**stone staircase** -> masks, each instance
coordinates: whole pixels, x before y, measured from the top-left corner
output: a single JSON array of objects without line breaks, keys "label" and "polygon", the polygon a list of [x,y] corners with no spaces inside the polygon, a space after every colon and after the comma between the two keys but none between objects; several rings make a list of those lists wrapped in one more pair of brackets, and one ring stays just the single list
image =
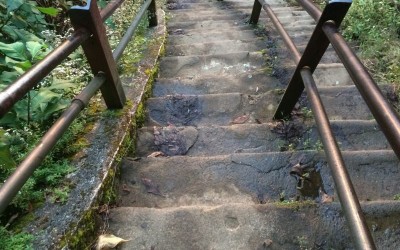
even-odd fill
[{"label": "stone staircase", "polygon": [[[160,62],[160,74],[154,85],[153,97],[147,100],[147,121],[138,132],[136,155],[124,159],[121,169],[120,196],[117,207],[110,210],[109,231],[117,236],[132,240],[121,245],[120,249],[353,249],[352,240],[340,207],[333,182],[306,98],[302,98],[290,121],[273,121],[272,117],[295,66],[263,12],[259,22],[266,27],[254,27],[248,24],[253,1],[235,0],[173,0],[166,5],[168,16],[168,36],[165,55]],[[351,177],[378,249],[400,249],[400,204],[393,197],[400,193],[400,167],[397,159],[341,64],[330,47],[315,74],[320,92]],[[310,16],[298,7],[290,7],[284,1],[274,0],[269,2],[300,49],[303,50],[315,25]],[[392,87],[383,85],[382,90],[392,96]]]}]

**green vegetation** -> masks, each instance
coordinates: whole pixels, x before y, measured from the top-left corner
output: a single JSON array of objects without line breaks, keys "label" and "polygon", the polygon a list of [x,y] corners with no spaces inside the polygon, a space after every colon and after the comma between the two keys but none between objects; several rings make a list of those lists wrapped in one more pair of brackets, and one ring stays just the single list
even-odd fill
[{"label": "green vegetation", "polygon": [[24,233],[12,234],[3,227],[0,227],[0,234],[1,244],[0,249],[9,249],[22,250],[33,249],[27,242],[31,241],[33,237],[31,235]]},{"label": "green vegetation", "polygon": [[[364,64],[375,79],[380,82],[384,82],[396,84],[396,88],[400,82],[400,0],[383,0],[379,1],[371,0],[354,0],[350,9],[342,24],[343,34],[346,40],[354,45],[360,57]],[[323,8],[326,1],[322,0],[314,0]]]},{"label": "green vegetation", "polygon": [[358,47],[363,62],[375,78],[380,81],[399,84],[400,82],[400,1],[396,0],[386,0],[382,1],[368,0],[355,0],[343,24],[344,29],[343,33],[347,40],[354,41]]},{"label": "green vegetation", "polygon": [[[383,0],[379,1],[373,0],[354,0],[350,9],[342,24],[343,34],[346,40],[353,44],[364,64],[375,79],[380,82],[393,83],[398,88],[400,81],[400,0]],[[326,0],[314,0],[322,9],[326,3]]]},{"label": "green vegetation", "polygon": [[[20,101],[0,121],[0,184],[4,181],[35,146],[64,109],[69,105],[71,98],[83,88],[91,77],[90,69],[81,50],[77,50],[72,54],[47,77],[43,80]],[[27,0],[0,0],[0,90],[4,89],[26,71],[43,58],[61,42],[70,35],[72,31],[67,15],[67,10],[73,5],[82,5],[85,1],[78,0],[72,1],[58,0],[54,1],[42,0],[31,1]],[[86,132],[90,131],[95,120],[111,114],[118,117],[119,111],[108,112],[99,115],[104,109],[100,103],[101,99],[100,94],[71,126],[67,132],[20,191],[8,208],[0,217],[0,249],[29,249],[30,242],[32,237],[20,231],[28,222],[25,218],[31,218],[30,213],[37,207],[46,200],[55,203],[64,204],[68,199],[69,191],[72,187],[64,177],[75,170],[70,161],[74,155],[89,144],[84,137]],[[106,20],[107,32],[111,47],[115,48],[131,21],[134,13],[143,2],[126,1],[123,7],[118,9],[114,16]],[[136,69],[136,64],[141,58],[139,52],[143,50],[147,41],[145,34],[148,23],[145,17],[136,32],[134,42],[129,45],[121,60],[120,71],[129,74]],[[99,6],[103,7],[107,4],[108,0],[97,0]]]}]

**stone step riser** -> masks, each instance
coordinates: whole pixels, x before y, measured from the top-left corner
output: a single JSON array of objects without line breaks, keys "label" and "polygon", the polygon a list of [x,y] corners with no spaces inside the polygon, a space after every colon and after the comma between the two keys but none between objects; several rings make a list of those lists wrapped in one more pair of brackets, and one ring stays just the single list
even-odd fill
[{"label": "stone step riser", "polygon": [[[148,100],[147,111],[149,116],[147,125],[165,126],[169,124],[173,124],[177,126],[186,125],[200,126],[210,124],[219,125],[223,126],[228,125],[236,118],[243,115],[248,115],[250,119],[245,123],[270,122],[283,93],[282,91],[271,91],[266,93],[262,93],[255,95],[246,95],[237,93],[209,95],[175,96],[170,96],[159,98],[152,98]],[[369,120],[373,118],[368,108],[356,88],[348,87],[324,88],[320,90],[320,95],[328,115],[331,120]]]},{"label": "stone step riser", "polygon": [[[222,127],[168,127],[160,128],[146,127],[139,130],[137,140],[136,155],[141,157],[147,156],[152,152],[160,151],[167,155],[175,155],[177,151],[170,151],[166,144],[174,148],[185,144],[185,149],[179,152],[180,155],[196,156],[210,156],[223,155],[240,152],[251,153],[257,153],[290,150],[302,150],[323,149],[316,127],[311,125],[306,126],[299,121],[294,121],[283,124],[279,123],[261,124],[241,124]],[[365,150],[390,150],[390,146],[386,140],[382,140],[383,134],[379,129],[375,122],[353,121],[332,122],[332,129],[336,139],[341,149],[349,151],[362,148]],[[158,133],[162,131],[160,135]]]},{"label": "stone step riser", "polygon": [[188,45],[190,44],[185,45],[169,46],[166,47],[166,55],[171,56],[177,56],[200,55],[206,55],[225,54],[238,52],[243,51],[254,52],[263,50],[266,46],[266,42],[257,38],[252,40],[230,40],[222,41],[211,43],[199,43]]},{"label": "stone step riser", "polygon": [[207,94],[230,93],[256,94],[279,88],[284,88],[280,81],[273,77],[271,77],[264,73],[246,74],[246,73],[232,77],[201,77],[195,78],[191,77],[173,78],[165,78],[157,79],[154,85],[153,92],[153,97],[159,97],[169,95],[198,95]]},{"label": "stone step riser", "polygon": [[[202,205],[220,205],[230,203],[255,204],[300,198],[306,198],[321,201],[324,192],[337,200],[334,182],[323,152],[305,151],[301,152],[292,152],[251,154],[241,153],[223,156],[209,157],[171,157],[145,158],[124,161],[121,170],[121,197],[119,202],[120,206],[152,207],[156,208]],[[361,151],[347,152],[342,152],[345,163],[358,197],[360,201],[387,199],[392,200],[400,191],[398,180],[400,176],[400,170],[397,158],[392,151]],[[302,166],[306,166],[303,179],[289,174],[298,162]]]},{"label": "stone step riser", "polygon": [[263,68],[265,64],[265,58],[262,53],[252,52],[239,52],[237,53],[213,55],[197,56],[188,56],[182,57],[178,56],[174,57],[165,57],[160,62],[160,77],[166,78],[171,77],[194,76],[203,74],[226,75],[234,75],[246,73],[250,74]]},{"label": "stone step riser", "polygon": [[197,30],[195,31],[206,30],[216,30],[221,31],[234,29],[235,30],[244,30],[253,29],[245,20],[241,21],[233,20],[227,20],[213,21],[205,20],[207,21],[195,22],[194,21],[188,22],[169,22],[167,26],[169,31],[173,31],[179,29],[186,31]]},{"label": "stone step riser", "polygon": [[[347,71],[342,64],[336,64],[338,63],[330,64],[326,64],[320,63],[315,71],[314,70],[313,76],[317,86],[322,87],[330,87],[351,86],[355,86],[350,76]],[[287,63],[282,65],[280,63],[277,70],[273,75],[281,79],[285,86],[288,84],[294,72],[295,68],[294,62],[287,57],[283,60],[283,56],[281,54],[278,59],[282,64],[282,60],[283,61]],[[290,56],[292,55],[286,54],[286,56]]]},{"label": "stone step riser", "polygon": [[251,40],[257,38],[256,34],[251,30],[247,30],[239,32],[229,32],[225,31],[221,32],[216,32],[204,34],[198,34],[176,35],[170,35],[168,40],[167,45],[178,45],[198,43],[203,43],[214,42],[224,40]]},{"label": "stone step riser", "polygon": [[[196,249],[258,249],[316,249],[353,249],[352,238],[338,203],[324,206],[287,204],[282,203],[274,205],[261,205],[245,206],[237,204],[231,204],[215,207],[188,207],[168,209],[122,208],[112,209],[109,218],[110,231],[115,232],[118,236],[131,241],[121,244],[117,249],[175,249],[179,250]],[[388,204],[389,208],[382,209],[378,204],[365,204],[362,209],[367,212],[368,224],[377,229],[372,232],[378,249],[397,249],[399,242],[396,236],[399,210],[399,204]]]}]

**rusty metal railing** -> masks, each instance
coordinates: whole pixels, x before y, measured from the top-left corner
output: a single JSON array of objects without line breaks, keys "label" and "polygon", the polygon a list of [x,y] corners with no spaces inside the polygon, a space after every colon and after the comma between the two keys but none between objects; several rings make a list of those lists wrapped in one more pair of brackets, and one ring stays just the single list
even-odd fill
[{"label": "rusty metal railing", "polygon": [[320,136],[335,184],[337,193],[357,249],[376,249],[370,232],[368,228],[356,194],[331,127],[312,75],[329,45],[332,45],[354,82],[399,159],[400,159],[400,120],[398,114],[387,101],[377,85],[361,62],[337,30],[351,5],[352,0],[329,0],[323,12],[309,0],[296,0],[318,23],[302,56],[298,51],[295,45],[271,8],[264,0],[255,0],[251,16],[250,23],[257,24],[262,7],[265,10],[282,38],[287,48],[291,51],[297,66],[281,101],[274,115],[274,119],[281,119],[289,116],[305,88],[313,111]]},{"label": "rusty metal railing", "polygon": [[94,77],[83,90],[83,91],[74,98],[69,106],[42,138],[39,143],[22,162],[0,188],[0,213],[2,213],[18,192],[51,150],[77,116],[100,88],[103,97],[108,108],[122,108],[125,103],[125,95],[119,77],[116,64],[134,33],[145,13],[148,9],[149,26],[157,26],[157,21],[155,0],[145,0],[145,1],[113,53],[107,40],[104,23],[125,0],[115,0],[111,2],[103,9],[99,11],[96,0],[88,0],[86,6],[74,6],[69,11],[71,21],[75,29],[74,33],[48,55],[0,93],[0,119],[12,108],[15,103],[21,99],[57,66],[81,45],[91,67]]}]

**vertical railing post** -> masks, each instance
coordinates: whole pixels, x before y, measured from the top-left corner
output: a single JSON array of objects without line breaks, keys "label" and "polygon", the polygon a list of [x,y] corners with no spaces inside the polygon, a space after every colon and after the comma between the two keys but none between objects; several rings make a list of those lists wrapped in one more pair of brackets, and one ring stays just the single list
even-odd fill
[{"label": "vertical railing post", "polygon": [[76,30],[80,28],[85,28],[91,31],[92,36],[82,44],[83,49],[94,75],[98,74],[99,72],[103,72],[106,77],[106,83],[102,85],[101,90],[103,97],[108,108],[121,108],[124,106],[126,99],[117,70],[117,66],[112,54],[111,48],[108,41],[105,28],[97,5],[96,0],[88,0],[85,7],[77,6],[72,7],[69,11],[70,18],[73,26]]},{"label": "vertical railing post", "polygon": [[258,22],[262,7],[261,2],[260,4],[259,0],[255,0],[254,3],[251,15],[249,22],[249,23],[254,25],[258,23]]},{"label": "vertical railing post", "polygon": [[156,4],[155,0],[152,0],[148,8],[148,13],[149,27],[153,27],[158,25],[156,10]]}]

